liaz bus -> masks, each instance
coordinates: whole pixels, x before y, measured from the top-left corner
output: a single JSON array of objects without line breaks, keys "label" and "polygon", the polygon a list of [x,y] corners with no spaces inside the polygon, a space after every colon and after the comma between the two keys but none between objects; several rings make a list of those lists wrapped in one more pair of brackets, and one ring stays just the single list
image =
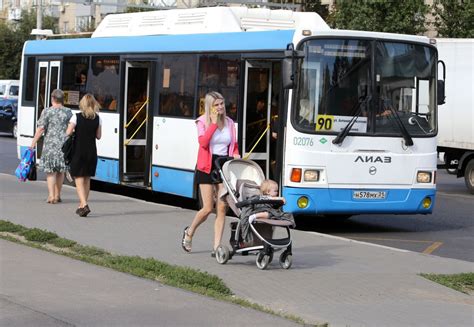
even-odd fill
[{"label": "liaz bus", "polygon": [[[53,89],[60,88],[65,91],[65,105],[77,111],[80,98],[86,93],[92,93],[100,103],[103,126],[102,138],[98,143],[98,164],[95,179],[108,183],[151,190],[158,197],[164,193],[199,199],[194,177],[198,145],[195,120],[202,112],[204,95],[210,91],[219,91],[225,96],[227,113],[236,121],[240,151],[243,157],[256,161],[268,176],[278,181],[286,201],[285,210],[298,214],[345,215],[379,213],[431,214],[435,197],[437,111],[437,50],[427,37],[370,32],[333,30],[315,13],[235,7],[217,7],[109,15],[105,17],[91,38],[27,41],[24,46],[21,75],[18,150],[19,156],[29,146],[42,110],[50,105],[50,95]],[[36,154],[41,161],[41,143]]]}]

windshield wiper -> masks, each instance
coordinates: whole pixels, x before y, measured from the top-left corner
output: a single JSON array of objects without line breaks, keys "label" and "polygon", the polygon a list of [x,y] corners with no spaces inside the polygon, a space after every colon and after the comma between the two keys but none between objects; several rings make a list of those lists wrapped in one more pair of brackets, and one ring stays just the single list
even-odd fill
[{"label": "windshield wiper", "polygon": [[388,105],[389,108],[395,118],[396,123],[400,130],[407,146],[413,146],[413,141],[409,133],[403,124],[403,123],[400,117],[397,112],[393,107],[394,106]]},{"label": "windshield wiper", "polygon": [[332,142],[334,144],[342,144],[345,138],[348,134],[356,121],[360,115],[362,111],[362,104],[369,101],[371,97],[369,96],[363,96],[365,97],[360,97],[358,102],[353,109],[357,110],[352,118],[344,128],[344,129],[340,131],[336,137]]}]

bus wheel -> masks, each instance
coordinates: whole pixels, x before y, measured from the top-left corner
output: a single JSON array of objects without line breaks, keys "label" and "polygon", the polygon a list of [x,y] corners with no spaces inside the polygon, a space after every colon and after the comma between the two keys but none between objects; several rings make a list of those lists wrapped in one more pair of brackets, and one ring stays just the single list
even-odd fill
[{"label": "bus wheel", "polygon": [[464,175],[465,181],[466,186],[471,194],[474,194],[474,158],[471,158],[466,167]]}]

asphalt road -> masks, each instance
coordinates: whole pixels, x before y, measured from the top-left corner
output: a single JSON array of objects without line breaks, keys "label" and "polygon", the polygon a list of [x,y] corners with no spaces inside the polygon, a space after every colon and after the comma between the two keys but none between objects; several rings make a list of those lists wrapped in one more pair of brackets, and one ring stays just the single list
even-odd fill
[{"label": "asphalt road", "polygon": [[[309,230],[381,245],[474,262],[474,195],[469,194],[464,184],[464,180],[447,174],[445,170],[438,170],[437,179],[438,189],[434,211],[432,215],[359,215],[343,222],[334,222],[318,217],[308,217],[297,220],[297,228],[301,230]],[[18,163],[16,155],[16,140],[4,134],[0,134],[0,172],[12,174]],[[188,207],[192,206],[192,202],[170,197],[166,202],[171,205]],[[150,199],[149,192],[134,192],[136,197]],[[44,174],[39,173],[39,179],[44,179]],[[100,190],[101,184],[94,186]]]}]

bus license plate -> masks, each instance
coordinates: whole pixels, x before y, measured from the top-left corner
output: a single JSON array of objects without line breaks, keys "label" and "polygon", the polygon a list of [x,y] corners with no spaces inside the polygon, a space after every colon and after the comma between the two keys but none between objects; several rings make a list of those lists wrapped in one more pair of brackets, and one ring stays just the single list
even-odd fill
[{"label": "bus license plate", "polygon": [[385,199],[386,197],[386,191],[353,191],[353,198],[356,199]]}]

